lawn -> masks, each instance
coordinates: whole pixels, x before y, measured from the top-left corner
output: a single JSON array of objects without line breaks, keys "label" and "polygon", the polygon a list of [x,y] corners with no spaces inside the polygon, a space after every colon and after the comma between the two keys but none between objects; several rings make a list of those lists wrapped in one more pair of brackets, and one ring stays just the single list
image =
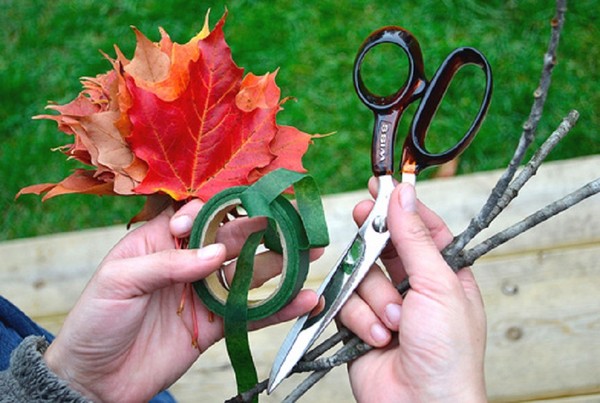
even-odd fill
[{"label": "lawn", "polygon": [[[33,120],[50,100],[65,104],[80,92],[79,76],[94,76],[111,68],[98,50],[112,55],[115,42],[131,58],[136,38],[129,27],[133,24],[153,40],[159,40],[158,27],[164,27],[175,41],[183,43],[201,29],[206,9],[211,8],[213,25],[227,7],[229,14],[224,33],[238,65],[259,75],[280,68],[277,78],[283,96],[293,96],[298,100],[287,102],[277,118],[280,123],[293,125],[308,133],[331,133],[335,135],[316,140],[303,161],[325,194],[363,188],[370,174],[370,143],[372,116],[355,95],[351,77],[353,59],[363,39],[372,31],[384,25],[400,25],[412,31],[421,43],[428,77],[450,51],[459,46],[475,46],[488,57],[494,72],[494,95],[490,111],[477,139],[460,160],[459,174],[500,168],[507,163],[530,109],[548,39],[554,2],[534,0],[442,0],[401,1],[395,0],[246,1],[120,0],[0,0],[0,176],[1,240],[124,223],[142,206],[143,199],[126,197],[62,196],[42,203],[36,195],[13,199],[19,189],[30,184],[59,181],[78,165],[51,149],[72,141],[56,129],[54,122]],[[600,79],[600,8],[595,0],[571,1],[558,54],[558,63],[538,136],[547,136],[571,108],[579,110],[582,118],[574,131],[551,155],[551,160],[600,153],[597,130],[600,125],[598,83]],[[455,108],[443,108],[435,127],[443,137],[449,128],[461,127],[470,116],[462,106],[472,95],[463,90],[464,99],[456,99]],[[392,65],[374,86],[382,86],[404,71]],[[400,136],[406,132],[406,123],[400,129]]]}]

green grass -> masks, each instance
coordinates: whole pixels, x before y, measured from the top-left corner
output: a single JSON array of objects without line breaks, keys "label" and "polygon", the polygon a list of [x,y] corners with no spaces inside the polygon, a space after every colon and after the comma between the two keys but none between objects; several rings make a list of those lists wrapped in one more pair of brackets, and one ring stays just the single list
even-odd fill
[{"label": "green grass", "polygon": [[[42,203],[35,195],[13,200],[20,187],[43,182],[57,182],[77,166],[50,149],[71,141],[49,121],[31,121],[31,116],[42,113],[48,100],[66,103],[80,92],[79,77],[100,74],[111,68],[97,50],[113,54],[112,47],[115,42],[130,57],[136,42],[129,26],[133,24],[153,40],[159,39],[157,28],[163,26],[175,41],[185,42],[201,28],[206,9],[211,7],[213,25],[227,6],[230,14],[224,30],[237,64],[259,75],[280,68],[277,80],[284,96],[296,96],[297,102],[288,102],[278,117],[280,123],[293,125],[308,133],[337,133],[316,141],[305,157],[305,165],[316,178],[324,194],[362,188],[370,175],[370,144],[372,116],[355,95],[351,78],[353,59],[360,44],[370,32],[384,25],[401,25],[412,31],[421,43],[429,77],[448,52],[459,46],[474,46],[487,55],[494,70],[495,88],[489,115],[477,139],[461,159],[460,173],[496,169],[506,164],[529,112],[549,34],[554,2],[534,0],[442,1],[353,0],[285,1],[233,0],[228,1],[102,0],[0,0],[0,176],[1,240],[124,223],[140,208],[143,200],[123,197],[64,196]],[[598,153],[600,58],[600,9],[594,0],[577,0],[570,3],[549,99],[539,131],[541,137],[549,134],[571,108],[581,111],[580,124],[550,157],[555,160]],[[466,99],[457,99],[458,108],[444,108],[435,127],[444,132],[470,119],[469,109],[462,106]],[[404,72],[393,64],[380,84],[385,91],[387,80],[402,79]],[[406,132],[407,115],[399,135]]]}]

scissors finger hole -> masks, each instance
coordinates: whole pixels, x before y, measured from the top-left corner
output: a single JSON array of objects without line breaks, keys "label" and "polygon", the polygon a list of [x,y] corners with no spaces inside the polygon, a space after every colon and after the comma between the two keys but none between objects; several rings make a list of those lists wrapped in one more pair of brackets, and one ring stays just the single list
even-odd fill
[{"label": "scissors finger hole", "polygon": [[392,43],[381,43],[376,46],[371,47],[363,57],[359,72],[362,81],[367,90],[374,96],[382,98],[391,97],[397,94],[398,90],[406,86],[409,75],[410,67],[410,63],[407,55],[403,49],[397,45]]},{"label": "scissors finger hole", "polygon": [[464,65],[456,72],[444,93],[435,113],[435,119],[432,119],[431,124],[428,130],[430,134],[425,137],[425,146],[428,151],[433,154],[443,153],[460,143],[478,115],[486,89],[485,73],[477,65]]}]

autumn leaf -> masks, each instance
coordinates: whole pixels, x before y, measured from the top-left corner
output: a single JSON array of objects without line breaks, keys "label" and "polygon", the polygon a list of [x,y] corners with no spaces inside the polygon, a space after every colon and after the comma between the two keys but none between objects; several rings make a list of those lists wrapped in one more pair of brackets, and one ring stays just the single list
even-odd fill
[{"label": "autumn leaf", "polygon": [[250,112],[257,108],[271,108],[277,106],[280,100],[280,89],[275,83],[276,72],[272,73],[268,73],[263,76],[259,76],[249,73],[245,76],[241,84],[241,88],[237,95],[235,101],[238,108],[245,112]]},{"label": "autumn leaf", "polygon": [[119,60],[128,74],[134,79],[137,86],[153,93],[163,100],[168,101],[176,99],[187,86],[189,81],[189,63],[197,60],[200,54],[198,43],[209,35],[209,13],[207,13],[202,30],[185,44],[174,43],[164,29],[160,28],[161,38],[159,43],[152,42],[135,27],[133,29],[136,35],[137,43],[133,59],[129,62],[118,50]]},{"label": "autumn leaf", "polygon": [[254,182],[275,169],[283,168],[298,172],[305,172],[302,162],[302,157],[307,151],[309,146],[312,142],[312,139],[319,136],[310,135],[302,132],[296,128],[291,126],[279,126],[277,135],[274,140],[270,145],[271,152],[275,157],[267,167],[261,168],[257,168],[250,174],[250,182]]},{"label": "autumn leaf", "polygon": [[68,177],[56,184],[52,183],[33,185],[23,189],[17,194],[17,197],[25,193],[32,193],[40,195],[46,193],[41,200],[46,200],[55,196],[63,194],[71,194],[75,193],[86,194],[101,195],[114,194],[112,191],[112,179],[109,173],[108,177],[94,177],[93,172],[89,170],[77,169]]},{"label": "autumn leaf", "polygon": [[[225,41],[222,28],[225,19],[221,19],[211,33],[198,43],[200,54],[197,61],[191,61],[189,67],[190,81],[185,91],[175,100],[168,102],[153,93],[135,85],[132,80],[128,81],[128,88],[132,98],[132,107],[128,112],[132,125],[131,135],[128,139],[136,155],[148,164],[148,174],[136,189],[136,193],[149,194],[163,192],[180,201],[194,196],[206,200],[219,191],[228,187],[248,184],[257,179],[273,161],[278,160],[278,165],[286,165],[280,161],[292,157],[298,160],[292,165],[298,170],[302,170],[301,158],[308,146],[310,136],[299,131],[280,130],[287,137],[284,141],[276,139],[280,129],[276,123],[276,115],[280,109],[280,91],[274,81],[276,73],[259,76],[250,73],[242,80],[242,71],[233,61],[230,50]],[[300,148],[290,148],[286,155],[287,146],[295,142],[303,144]],[[279,153],[273,153],[274,144]]]}]

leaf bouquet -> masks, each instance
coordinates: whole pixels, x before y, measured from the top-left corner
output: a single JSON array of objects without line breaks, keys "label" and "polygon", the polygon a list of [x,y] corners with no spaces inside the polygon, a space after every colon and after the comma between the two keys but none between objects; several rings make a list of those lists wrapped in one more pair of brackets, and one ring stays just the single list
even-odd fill
[{"label": "leaf bouquet", "polygon": [[75,99],[65,105],[51,104],[46,108],[59,113],[39,115],[35,118],[55,120],[59,130],[73,137],[73,142],[58,148],[70,159],[75,159],[90,167],[77,169],[61,182],[32,185],[24,188],[18,194],[43,194],[43,200],[60,195],[74,193],[102,195],[147,195],[147,200],[141,212],[131,219],[131,223],[151,219],[169,205],[194,198],[206,201],[221,190],[234,186],[252,184],[266,174],[279,168],[303,172],[302,158],[314,136],[302,132],[294,127],[277,125],[276,117],[287,98],[281,99],[280,89],[275,82],[277,71],[259,76],[245,72],[235,64],[224,36],[225,13],[211,31],[207,14],[203,29],[185,44],[174,43],[162,27],[159,42],[153,42],[133,27],[137,42],[133,58],[129,59],[115,46],[116,57],[105,56],[113,67],[107,73],[81,79],[83,89]]}]

